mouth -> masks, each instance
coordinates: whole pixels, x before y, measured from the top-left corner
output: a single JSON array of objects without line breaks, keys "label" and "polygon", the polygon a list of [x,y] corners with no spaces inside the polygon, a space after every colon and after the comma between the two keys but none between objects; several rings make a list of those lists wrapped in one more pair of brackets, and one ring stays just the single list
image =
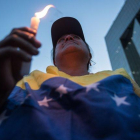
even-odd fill
[{"label": "mouth", "polygon": [[73,44],[73,43],[77,45],[79,44],[74,41],[68,41],[64,44],[66,45],[69,44]]}]

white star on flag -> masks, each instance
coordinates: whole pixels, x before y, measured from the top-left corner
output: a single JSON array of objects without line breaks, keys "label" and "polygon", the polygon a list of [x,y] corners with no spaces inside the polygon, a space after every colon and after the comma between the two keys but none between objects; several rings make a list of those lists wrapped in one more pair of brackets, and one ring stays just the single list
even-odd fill
[{"label": "white star on flag", "polygon": [[67,94],[67,89],[63,84],[59,86],[56,90],[56,91],[60,93],[60,97],[62,97],[63,94]]},{"label": "white star on flag", "polygon": [[48,99],[46,98],[48,97],[43,97],[45,98],[41,101],[38,101],[38,103],[40,106],[44,106],[48,107],[48,105],[49,107],[48,102],[52,100],[52,98]]},{"label": "white star on flag", "polygon": [[99,90],[97,86],[101,84],[99,83],[96,83],[86,86],[86,92],[90,91],[92,89],[97,90],[95,91],[99,92]]},{"label": "white star on flag", "polygon": [[116,102],[117,106],[120,106],[122,104],[126,105],[130,105],[131,104],[125,101],[125,100],[127,97],[126,96],[122,97],[118,97],[116,94],[114,97],[110,97]]},{"label": "white star on flag", "polygon": [[8,118],[9,117],[5,115],[6,113],[6,109],[5,112],[4,110],[2,114],[1,112],[0,119],[0,126],[1,124],[4,120]]}]

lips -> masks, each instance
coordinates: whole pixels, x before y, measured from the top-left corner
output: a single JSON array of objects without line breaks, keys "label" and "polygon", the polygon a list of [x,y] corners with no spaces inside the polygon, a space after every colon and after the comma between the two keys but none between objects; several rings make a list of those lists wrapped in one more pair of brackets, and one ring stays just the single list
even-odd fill
[{"label": "lips", "polygon": [[74,43],[78,45],[76,42],[72,41],[67,41],[65,44],[65,45]]}]

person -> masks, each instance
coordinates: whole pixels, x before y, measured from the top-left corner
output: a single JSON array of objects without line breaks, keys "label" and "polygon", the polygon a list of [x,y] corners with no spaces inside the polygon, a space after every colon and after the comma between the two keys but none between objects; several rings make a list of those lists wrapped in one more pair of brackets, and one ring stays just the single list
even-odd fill
[{"label": "person", "polygon": [[[77,19],[70,17],[63,17],[53,23],[51,32],[53,45],[53,58],[54,66],[48,66],[46,73],[36,70],[32,72],[27,76],[21,77],[18,67],[22,61],[28,62],[31,61],[31,57],[38,54],[38,48],[42,45],[35,37],[36,32],[31,29],[26,27],[13,29],[11,33],[6,38],[0,42],[0,62],[1,66],[0,71],[0,110],[1,108],[0,117],[0,140],[17,140],[21,139],[32,140],[91,140],[91,139],[95,140],[104,139],[113,140],[117,139],[138,140],[140,139],[140,97],[140,88],[135,82],[127,73],[123,67],[114,71],[101,71],[91,75],[88,71],[92,56],[88,45],[85,40],[81,25]],[[18,46],[21,49],[17,49]]]}]

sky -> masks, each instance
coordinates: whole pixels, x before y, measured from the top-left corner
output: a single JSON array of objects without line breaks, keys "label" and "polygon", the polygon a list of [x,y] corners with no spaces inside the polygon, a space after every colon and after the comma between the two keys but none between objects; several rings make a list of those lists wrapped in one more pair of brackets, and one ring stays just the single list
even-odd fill
[{"label": "sky", "polygon": [[46,73],[46,67],[53,64],[51,56],[52,45],[51,34],[51,26],[54,21],[60,18],[65,16],[72,17],[76,18],[81,24],[84,34],[86,41],[89,45],[92,50],[92,54],[93,58],[92,59],[96,64],[93,63],[93,65],[90,69],[90,72],[94,73],[105,70],[112,70],[107,50],[106,44],[104,38],[124,4],[126,0],[23,0],[1,0],[0,3],[0,40],[4,39],[4,37],[10,33],[13,28],[22,27],[30,27],[30,21],[33,16],[35,12],[39,12],[46,6],[50,4],[54,5],[57,8],[51,8],[48,13],[45,17],[41,19],[37,33],[36,38],[43,44],[39,50],[39,56],[33,56],[32,61],[30,72],[36,69]]}]

